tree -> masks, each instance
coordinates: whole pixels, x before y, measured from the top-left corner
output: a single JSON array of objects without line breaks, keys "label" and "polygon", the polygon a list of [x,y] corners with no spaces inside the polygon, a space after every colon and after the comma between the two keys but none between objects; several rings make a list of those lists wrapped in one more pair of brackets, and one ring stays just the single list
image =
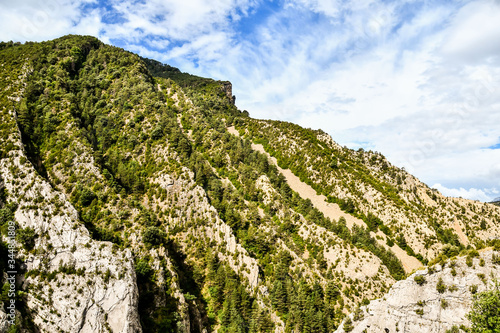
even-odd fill
[{"label": "tree", "polygon": [[343,327],[345,332],[351,332],[354,328],[352,321],[350,317],[347,317],[346,321],[344,323],[344,327]]},{"label": "tree", "polygon": [[29,251],[32,250],[35,245],[35,240],[38,236],[33,228],[29,227],[23,229],[21,228],[17,230],[16,238],[18,242],[22,244],[25,249]]},{"label": "tree", "polygon": [[96,198],[95,194],[89,189],[84,187],[80,195],[80,202],[82,206],[86,206],[90,205],[92,201]]},{"label": "tree", "polygon": [[474,296],[474,303],[472,309],[467,316],[471,323],[471,331],[477,333],[500,333],[500,283],[495,282],[495,288],[478,294]]},{"label": "tree", "polygon": [[271,292],[271,298],[273,307],[281,313],[286,313],[287,311],[287,294],[286,289],[282,282],[283,281],[277,280],[274,283],[273,288]]},{"label": "tree", "polygon": [[149,279],[153,272],[153,270],[146,259],[139,259],[136,263],[135,269],[138,279],[142,279],[145,280]]},{"label": "tree", "polygon": [[149,227],[144,231],[142,239],[144,243],[148,246],[157,246],[165,242],[165,233],[160,230],[159,228],[155,227]]},{"label": "tree", "polygon": [[443,281],[441,277],[438,280],[436,287],[436,290],[440,293],[444,293],[446,290],[446,286]]},{"label": "tree", "polygon": [[423,285],[426,281],[425,277],[422,275],[417,275],[414,277],[414,281],[419,285]]}]

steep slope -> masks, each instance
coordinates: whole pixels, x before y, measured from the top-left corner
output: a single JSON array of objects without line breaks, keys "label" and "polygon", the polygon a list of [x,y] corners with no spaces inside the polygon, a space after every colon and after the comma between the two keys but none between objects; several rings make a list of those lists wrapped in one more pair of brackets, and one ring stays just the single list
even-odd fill
[{"label": "steep slope", "polygon": [[[328,198],[321,194],[317,194],[313,187],[305,183],[290,170],[288,169],[282,169],[278,164],[277,160],[266,152],[262,144],[252,144],[252,149],[256,150],[265,154],[271,162],[276,166],[278,170],[285,178],[291,189],[298,193],[303,198],[311,201],[312,205],[316,208],[328,218],[333,221],[341,219],[345,220],[347,227],[351,228],[355,225],[362,227],[366,226],[363,220],[355,216],[342,211],[338,205],[334,203],[328,202]],[[394,244],[391,249],[395,255],[401,262],[406,273],[418,268],[422,265],[417,258],[411,256],[406,253],[396,244]],[[227,129],[229,132],[239,136],[239,134],[233,126]]]},{"label": "steep slope", "polygon": [[398,245],[424,263],[436,256],[445,244],[465,247],[470,244],[481,247],[500,233],[500,210],[492,204],[456,198],[446,198],[406,172],[391,165],[381,154],[360,150],[356,152],[339,146],[325,133],[302,128],[289,123],[241,118],[236,123],[236,128],[256,143],[261,143],[266,151],[276,158],[282,168],[288,168],[304,182],[313,187],[319,194],[323,194],[336,208],[340,207],[344,211],[365,221],[367,227],[374,233],[380,230],[377,235],[384,243]]},{"label": "steep slope", "polygon": [[[38,179],[71,204],[77,224],[88,229],[95,241],[113,241],[113,253],[132,250],[135,263],[121,266],[118,279],[124,274],[138,279],[139,305],[134,306],[135,313],[139,312],[142,326],[145,331],[175,330],[181,332],[209,330],[237,325],[249,325],[254,331],[271,330],[273,325],[265,311],[267,307],[262,299],[255,300],[250,294],[256,292],[259,276],[256,262],[236,240],[232,230],[208,201],[204,189],[195,183],[194,170],[205,162],[201,156],[193,154],[193,148],[177,123],[177,113],[188,106],[181,89],[170,81],[163,82],[163,87],[151,77],[143,62],[135,55],[104,45],[92,37],[69,36],[47,43],[10,46],[2,51],[4,90],[13,90],[14,95],[5,95],[2,104],[12,106],[3,113],[2,162],[15,163],[14,150],[26,151],[21,163],[35,167]],[[6,167],[1,174],[8,193],[8,202],[30,206],[50,201],[52,197],[23,195],[14,188],[24,176],[20,170]],[[28,279],[34,276],[53,279],[53,270],[82,274],[88,270],[59,260],[53,269],[27,265],[24,277]],[[23,313],[18,325],[44,331],[52,331],[50,316],[44,313],[41,324],[33,313]],[[48,240],[40,245],[52,249],[58,237],[44,232],[44,220],[33,220],[32,238]],[[119,331],[116,327],[102,325],[79,304],[89,304],[87,300],[79,301],[75,312],[95,323],[94,331],[106,330]],[[111,264],[105,262],[103,275],[106,283],[113,279],[115,273]],[[68,288],[61,288],[61,280],[56,287],[69,292],[74,289],[85,296],[92,297],[75,283],[67,283]],[[55,316],[61,317],[59,305],[48,301],[47,310]],[[231,101],[225,101],[226,91],[222,91],[218,82],[213,85],[222,95],[219,99],[234,111]],[[57,211],[49,208],[43,215],[46,221],[56,221]],[[107,320],[114,321],[112,310],[107,308],[100,313]],[[100,261],[86,254],[87,266],[94,266]],[[69,237],[71,251],[78,252],[78,243]],[[18,287],[30,296],[35,294],[24,285]],[[18,207],[15,217],[16,223],[22,223]],[[16,141],[11,142],[12,133],[17,133]],[[57,288],[46,285],[51,294]],[[233,313],[235,308],[244,308],[242,312]],[[63,332],[73,329],[61,325]],[[94,283],[91,279],[85,279],[88,286]],[[282,322],[277,317],[273,319],[278,325]],[[85,246],[96,252],[87,242]],[[121,316],[127,315],[122,307]]]},{"label": "steep slope", "polygon": [[17,269],[27,273],[23,277],[18,275],[18,282],[27,293],[18,295],[18,311],[22,310],[25,322],[24,326],[34,331],[37,326],[43,331],[53,332],[60,331],[94,332],[109,329],[115,332],[141,332],[137,310],[138,292],[133,269],[133,260],[130,250],[118,250],[112,247],[112,243],[93,240],[80,222],[75,208],[42,177],[37,173],[27,157],[16,122],[16,103],[6,103],[6,101],[19,101],[25,87],[27,78],[33,69],[28,61],[22,62],[23,57],[13,54],[12,59],[3,58],[2,78],[14,77],[7,86],[3,85],[0,95],[2,102],[2,137],[3,157],[0,161],[0,173],[2,177],[2,190],[6,193],[3,204],[3,225],[14,219],[17,225],[16,232],[18,240],[22,242],[23,248],[19,249],[18,257],[21,261]]},{"label": "steep slope", "polygon": [[[499,207],[458,199],[445,198],[390,164],[380,154],[354,151],[337,146],[328,135],[286,123],[252,119],[235,107],[230,83],[192,76],[177,69],[104,44],[92,37],[67,36],[43,43],[0,44],[1,131],[0,140],[0,219],[3,241],[7,241],[7,224],[14,220],[18,227],[17,326],[28,331],[60,331],[229,332],[330,332],[336,329],[346,314],[373,299],[382,297],[389,287],[442,251],[450,257],[469,246],[484,247],[498,231]],[[3,291],[1,299],[5,311],[9,298]],[[3,284],[6,280],[5,267],[1,265]]]}]

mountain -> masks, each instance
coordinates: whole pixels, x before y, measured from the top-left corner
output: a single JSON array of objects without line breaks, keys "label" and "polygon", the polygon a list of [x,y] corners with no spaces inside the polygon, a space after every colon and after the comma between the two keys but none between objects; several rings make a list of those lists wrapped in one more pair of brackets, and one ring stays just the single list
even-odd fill
[{"label": "mountain", "polygon": [[[178,69],[105,44],[93,37],[71,35],[40,43],[0,43],[0,227],[2,231],[1,256],[16,261],[2,263],[1,332],[8,331],[12,316],[17,330],[29,332],[331,332],[337,329],[348,313],[383,296],[396,283],[424,265],[497,244],[500,227],[500,207],[476,201],[445,197],[389,162],[381,153],[343,148],[323,131],[306,129],[292,123],[255,119],[237,109],[230,82],[192,76]],[[7,245],[14,237],[18,243],[15,252]],[[15,301],[15,311],[8,308]]]}]

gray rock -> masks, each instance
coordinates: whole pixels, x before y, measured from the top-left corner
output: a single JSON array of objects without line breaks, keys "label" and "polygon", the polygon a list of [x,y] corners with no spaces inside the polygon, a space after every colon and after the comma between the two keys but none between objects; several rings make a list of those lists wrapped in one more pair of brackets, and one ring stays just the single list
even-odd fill
[{"label": "gray rock", "polygon": [[[137,310],[138,302],[138,293],[131,251],[114,250],[111,243],[96,241],[91,238],[88,231],[79,220],[77,212],[61,193],[57,192],[38,174],[30,163],[20,163],[21,157],[26,157],[22,150],[12,151],[9,159],[2,159],[0,163],[0,176],[9,194],[7,200],[17,202],[18,208],[15,214],[15,220],[21,228],[32,227],[38,235],[34,250],[29,253],[19,247],[18,258],[26,263],[27,271],[42,272],[56,272],[53,279],[41,279],[37,272],[23,281],[23,289],[27,290],[26,304],[30,311],[34,322],[41,331],[50,332],[64,331],[69,332],[142,332]],[[64,273],[59,269],[64,266],[80,270],[84,274]],[[0,332],[6,331],[6,326],[1,325]],[[3,324],[5,313],[0,313]],[[23,147],[18,136],[18,146]]]},{"label": "gray rock", "polygon": [[[490,250],[481,253],[480,257],[485,261],[484,267],[479,265],[479,258],[474,258],[472,267],[466,266],[466,257],[461,257],[450,261],[442,267],[436,264],[434,273],[430,273],[428,269],[416,272],[405,280],[397,282],[383,298],[373,301],[367,306],[362,307],[357,312],[349,315],[353,323],[353,333],[370,332],[440,333],[454,326],[469,325],[466,315],[470,310],[473,303],[473,295],[471,291],[471,286],[477,286],[477,292],[485,291],[492,282],[492,277],[499,277],[500,267],[492,263],[491,257],[494,252]],[[439,293],[436,287],[440,279],[447,288],[443,293]],[[418,285],[415,280],[415,276],[424,276],[425,283]],[[344,333],[345,320],[335,333]]]}]

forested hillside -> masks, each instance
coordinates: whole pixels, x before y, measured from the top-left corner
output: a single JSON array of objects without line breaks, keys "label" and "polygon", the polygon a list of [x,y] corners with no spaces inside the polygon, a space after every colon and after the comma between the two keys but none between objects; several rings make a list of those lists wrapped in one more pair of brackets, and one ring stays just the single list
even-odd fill
[{"label": "forested hillside", "polygon": [[[393,165],[379,153],[351,150],[336,144],[327,134],[284,122],[252,119],[235,106],[229,82],[198,77],[109,45],[89,36],[68,36],[42,43],[0,43],[0,221],[3,239],[0,245],[1,258],[7,258],[8,223],[15,221],[17,242],[16,330],[28,332],[333,332],[348,313],[382,296],[398,280],[404,279],[414,268],[495,244],[500,228],[500,208],[490,204],[445,197]],[[1,321],[7,317],[8,289],[5,261],[0,264],[3,287]],[[303,189],[314,188],[313,194],[304,194]],[[8,324],[1,324],[0,331],[7,331]]]}]

